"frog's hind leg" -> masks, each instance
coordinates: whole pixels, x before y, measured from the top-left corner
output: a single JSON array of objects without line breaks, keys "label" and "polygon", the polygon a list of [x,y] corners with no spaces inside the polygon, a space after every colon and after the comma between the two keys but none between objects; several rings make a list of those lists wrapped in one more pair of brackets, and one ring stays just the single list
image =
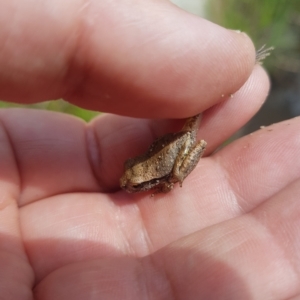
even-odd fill
[{"label": "frog's hind leg", "polygon": [[179,182],[181,187],[183,181],[192,171],[195,168],[203,154],[205,150],[207,144],[204,140],[200,140],[191,148],[185,157],[181,164],[176,166],[173,171],[173,179],[175,182]]}]

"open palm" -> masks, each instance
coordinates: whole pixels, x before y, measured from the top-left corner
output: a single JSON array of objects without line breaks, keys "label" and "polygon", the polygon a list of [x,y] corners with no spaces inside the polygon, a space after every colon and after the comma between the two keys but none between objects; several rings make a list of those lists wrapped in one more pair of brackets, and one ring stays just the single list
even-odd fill
[{"label": "open palm", "polygon": [[[5,299],[30,299],[32,287],[36,299],[175,299],[217,299],[225,297],[232,299],[287,299],[299,293],[299,258],[299,227],[300,163],[298,159],[300,144],[298,133],[300,122],[299,118],[268,127],[234,142],[213,155],[203,158],[195,170],[186,180],[182,188],[177,187],[168,194],[160,194],[152,197],[148,194],[127,194],[123,191],[117,191],[117,177],[121,172],[120,168],[127,153],[129,133],[132,125],[145,133],[153,123],[109,115],[101,117],[88,126],[76,119],[59,114],[37,111],[7,110],[1,112],[2,127],[1,134],[1,223],[2,233],[1,240],[2,290],[10,293]],[[13,284],[13,288],[14,298],[7,286]],[[207,139],[212,144],[217,141],[212,137]]]}]

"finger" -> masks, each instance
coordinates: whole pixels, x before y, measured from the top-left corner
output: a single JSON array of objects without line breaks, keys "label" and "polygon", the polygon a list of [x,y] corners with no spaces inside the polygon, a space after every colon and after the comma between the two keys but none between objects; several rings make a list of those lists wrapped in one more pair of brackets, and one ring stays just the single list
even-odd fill
[{"label": "finger", "polygon": [[[24,2],[16,0],[12,2],[2,0],[0,41],[3,46],[0,57],[0,95],[1,99],[26,103],[63,97],[72,102],[86,108],[143,117],[186,117],[204,110],[221,100],[219,96],[232,94],[240,88],[251,73],[255,60],[254,46],[246,35],[227,30],[183,11],[166,1],[146,1],[138,2],[130,0],[119,1],[117,7],[110,1],[91,1],[87,5],[80,1],[44,1],[37,5],[34,1]],[[20,32],[13,31],[14,28],[23,28]],[[7,19],[14,14],[14,19]]]},{"label": "finger", "polygon": [[251,75],[243,87],[228,99],[212,107],[204,112],[198,135],[199,138],[206,140],[208,144],[205,153],[206,156],[214,151],[252,118],[260,108],[266,99],[269,91],[269,79],[266,73],[260,66],[256,66]]},{"label": "finger", "polygon": [[173,299],[171,288],[166,281],[165,275],[161,272],[151,268],[149,264],[144,265],[140,260],[129,257],[123,257],[121,258],[95,260],[68,265],[61,268],[52,273],[36,286],[34,295],[36,300],[52,300],[50,299],[62,300],[68,297],[74,300],[98,298],[114,300],[115,299],[133,300],[146,299]]},{"label": "finger", "polygon": [[300,162],[297,158],[300,153],[300,143],[298,131],[300,118],[293,119],[284,121],[261,129],[229,145],[214,156],[214,159],[227,175],[228,183],[234,192],[236,201],[242,212],[248,212],[276,193],[296,179],[300,177]]},{"label": "finger", "polygon": [[[128,147],[128,136],[125,140],[125,134],[130,136],[130,128],[143,126],[148,132],[149,143],[154,139],[146,120],[138,122],[134,124],[130,118],[122,118],[115,116],[104,116],[99,118],[97,130],[91,125],[87,127],[81,120],[66,115],[43,111],[15,109],[0,110],[0,119],[8,137],[4,145],[8,146],[11,142],[10,151],[1,156],[1,161],[7,165],[0,170],[4,180],[12,180],[17,187],[21,189],[18,199],[21,206],[36,200],[62,193],[75,192],[90,192],[111,191],[119,189],[119,179],[123,170],[124,159],[130,155],[127,151],[123,154],[122,150]],[[155,123],[160,131],[165,127],[160,123],[160,127]],[[11,170],[15,170],[13,179],[11,179]],[[145,146],[144,142],[140,144],[141,148]],[[144,138],[148,137],[145,131]],[[136,141],[139,136],[135,136]]]},{"label": "finger", "polygon": [[[7,151],[1,155],[1,163],[5,164],[6,168],[0,168],[1,176],[3,181],[12,180],[15,186],[19,188],[19,194],[17,198],[20,206],[42,198],[61,193],[67,193],[73,191],[99,191],[100,188],[97,181],[94,176],[89,159],[89,150],[87,146],[87,140],[85,124],[81,120],[62,114],[54,113],[43,111],[16,109],[8,109],[0,111],[0,118],[2,126],[2,130],[6,132],[8,136],[3,146],[9,147],[9,151]],[[10,170],[14,170],[13,177]]]},{"label": "finger", "polygon": [[1,193],[0,200],[0,275],[1,279],[0,282],[1,298],[14,300],[23,299],[32,299],[32,294],[31,289],[34,283],[34,277],[33,272],[26,255],[22,241],[19,223],[19,216],[17,203],[17,199],[19,195],[19,178],[16,163],[12,154],[9,138],[3,126],[0,126],[0,189]]}]

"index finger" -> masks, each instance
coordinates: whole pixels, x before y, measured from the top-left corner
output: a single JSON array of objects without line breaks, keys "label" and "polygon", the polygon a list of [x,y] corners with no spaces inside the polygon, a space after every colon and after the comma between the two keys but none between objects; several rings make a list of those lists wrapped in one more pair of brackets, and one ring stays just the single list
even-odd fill
[{"label": "index finger", "polygon": [[186,117],[204,110],[222,100],[222,95],[230,95],[239,89],[251,73],[255,60],[254,46],[247,36],[226,29],[187,13],[166,1],[142,1],[122,0],[116,5],[111,1],[40,1],[2,0],[0,16],[0,42],[2,46],[0,57],[0,98],[4,100],[28,103],[52,99],[63,98],[82,107],[90,109],[142,117]]}]

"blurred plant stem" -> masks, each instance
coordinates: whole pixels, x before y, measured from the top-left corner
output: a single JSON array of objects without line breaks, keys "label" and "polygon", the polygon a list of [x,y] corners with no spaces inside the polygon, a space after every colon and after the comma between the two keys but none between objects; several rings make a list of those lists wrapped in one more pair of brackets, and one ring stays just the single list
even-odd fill
[{"label": "blurred plant stem", "polygon": [[73,115],[78,117],[88,122],[89,121],[93,118],[99,114],[99,112],[87,110],[81,108],[71,104],[61,99],[60,100],[56,100],[43,102],[35,104],[23,105],[12,103],[1,101],[0,102],[0,108],[22,107],[30,108],[41,109],[52,111],[61,112]]}]

